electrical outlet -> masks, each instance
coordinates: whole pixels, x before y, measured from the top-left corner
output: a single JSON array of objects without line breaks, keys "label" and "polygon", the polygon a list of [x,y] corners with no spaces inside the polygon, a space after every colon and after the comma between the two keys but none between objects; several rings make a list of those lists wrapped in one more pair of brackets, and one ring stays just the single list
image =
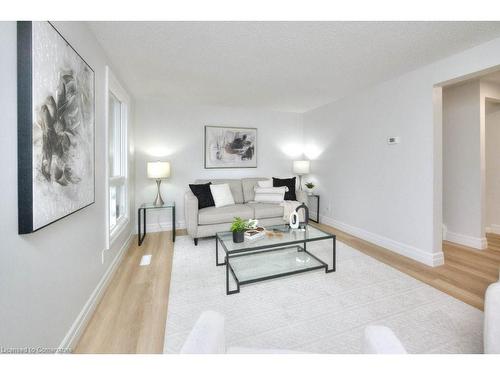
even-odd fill
[{"label": "electrical outlet", "polygon": [[107,250],[102,250],[101,253],[101,263],[104,264],[105,260],[105,251]]}]

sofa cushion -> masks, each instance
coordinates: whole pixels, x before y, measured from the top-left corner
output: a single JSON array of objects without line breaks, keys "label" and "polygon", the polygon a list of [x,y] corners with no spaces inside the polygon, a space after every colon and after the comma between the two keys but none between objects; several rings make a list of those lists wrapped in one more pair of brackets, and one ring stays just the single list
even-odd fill
[{"label": "sofa cushion", "polygon": [[198,221],[200,225],[215,224],[225,223],[229,223],[233,221],[235,217],[240,217],[243,219],[253,219],[254,211],[249,205],[241,204],[231,205],[217,208],[215,207],[209,207],[199,210]]},{"label": "sofa cushion", "polygon": [[273,181],[270,179],[266,179],[268,180],[257,181],[258,187],[265,188],[269,188],[273,187]]},{"label": "sofa cushion", "polygon": [[282,217],[284,212],[284,208],[278,204],[268,203],[250,203],[247,205],[253,208],[254,212],[254,218],[256,219],[273,218],[278,217]]},{"label": "sofa cushion", "polygon": [[283,202],[286,191],[286,187],[272,187],[268,188],[256,187],[255,190],[255,194],[254,201],[261,203],[271,203],[278,204]]},{"label": "sofa cushion", "polygon": [[202,183],[206,183],[210,182],[215,185],[222,184],[228,184],[230,188],[233,198],[236,204],[244,203],[242,185],[241,179],[202,179],[194,181],[199,184]]},{"label": "sofa cushion", "polygon": [[255,194],[254,188],[258,185],[258,181],[264,181],[269,179],[263,178],[244,178],[241,180],[242,184],[244,202],[246,203],[254,200]]}]

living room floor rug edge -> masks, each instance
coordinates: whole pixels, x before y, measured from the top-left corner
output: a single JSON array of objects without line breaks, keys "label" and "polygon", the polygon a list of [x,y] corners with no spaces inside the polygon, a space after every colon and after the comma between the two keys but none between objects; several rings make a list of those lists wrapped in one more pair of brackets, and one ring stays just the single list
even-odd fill
[{"label": "living room floor rug edge", "polygon": [[[337,272],[327,274],[320,270],[243,286],[240,293],[227,296],[225,292],[225,267],[215,267],[215,239],[202,239],[196,247],[188,236],[179,236],[175,243],[168,307],[164,353],[178,353],[192,327],[201,313],[206,310],[218,311],[226,316],[226,334],[227,346],[241,346],[253,348],[284,349],[315,353],[360,353],[364,328],[370,324],[386,325],[394,331],[409,353],[482,353],[482,332],[483,312],[362,253],[337,240]],[[331,240],[308,243],[308,251],[328,261],[331,257]]]}]

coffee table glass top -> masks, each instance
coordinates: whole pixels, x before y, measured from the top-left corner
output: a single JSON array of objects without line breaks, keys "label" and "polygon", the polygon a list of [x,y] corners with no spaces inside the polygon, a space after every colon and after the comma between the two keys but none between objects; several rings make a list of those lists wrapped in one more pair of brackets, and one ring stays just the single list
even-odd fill
[{"label": "coffee table glass top", "polygon": [[247,239],[241,243],[234,243],[233,240],[232,232],[220,232],[216,234],[225,249],[229,253],[236,252],[248,251],[279,246],[283,246],[289,244],[295,244],[324,239],[332,238],[335,236],[310,225],[308,225],[306,230],[296,230],[292,229],[287,225],[279,225],[275,226],[269,226],[265,227],[266,233],[263,237],[251,240]]}]

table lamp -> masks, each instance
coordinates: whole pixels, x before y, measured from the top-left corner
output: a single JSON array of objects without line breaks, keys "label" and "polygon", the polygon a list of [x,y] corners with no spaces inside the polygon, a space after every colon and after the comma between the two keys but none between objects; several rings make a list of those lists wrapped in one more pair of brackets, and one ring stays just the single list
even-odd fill
[{"label": "table lamp", "polygon": [[147,162],[147,174],[148,178],[156,180],[157,186],[157,194],[153,204],[156,206],[163,206],[164,202],[161,196],[161,192],[160,187],[162,179],[166,179],[166,178],[170,177],[170,163],[168,162],[154,161],[156,162]]},{"label": "table lamp", "polygon": [[310,173],[310,161],[306,160],[301,160],[297,161],[293,161],[293,173],[298,175],[299,177],[299,190],[303,190],[302,187],[302,176]]}]

